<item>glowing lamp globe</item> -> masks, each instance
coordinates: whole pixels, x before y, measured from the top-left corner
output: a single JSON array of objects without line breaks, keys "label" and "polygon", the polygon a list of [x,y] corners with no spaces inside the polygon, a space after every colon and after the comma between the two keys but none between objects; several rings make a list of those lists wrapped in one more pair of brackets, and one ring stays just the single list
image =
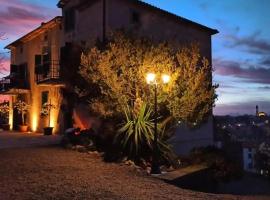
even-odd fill
[{"label": "glowing lamp globe", "polygon": [[164,84],[166,84],[170,82],[170,76],[166,74],[163,74],[162,76],[162,80]]},{"label": "glowing lamp globe", "polygon": [[151,84],[155,83],[156,75],[153,73],[148,73],[146,77],[147,84]]}]

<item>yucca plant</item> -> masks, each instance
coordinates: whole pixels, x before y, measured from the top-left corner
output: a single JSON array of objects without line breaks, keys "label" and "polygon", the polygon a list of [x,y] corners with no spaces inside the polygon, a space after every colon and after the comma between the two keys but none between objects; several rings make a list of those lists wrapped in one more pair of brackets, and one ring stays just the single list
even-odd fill
[{"label": "yucca plant", "polygon": [[125,115],[125,119],[117,133],[116,138],[119,142],[125,151],[128,151],[129,156],[132,157],[136,156],[140,153],[142,149],[140,148],[144,147],[148,149],[151,148],[152,143],[153,139],[153,132],[154,124],[153,119],[151,119],[152,112],[151,108],[146,108],[148,107],[144,104],[141,108],[137,115],[134,112],[131,108],[127,106],[124,110]]},{"label": "yucca plant", "polygon": [[[145,104],[142,105],[138,112],[134,112],[130,107],[126,107],[124,111],[125,115],[125,119],[121,126],[118,130],[116,137],[116,141],[118,141],[124,150],[128,155],[132,159],[141,158],[146,156],[151,158],[151,153],[153,148],[154,134],[154,124],[153,113],[152,109]],[[159,139],[158,140],[158,145],[161,158],[166,160],[171,158],[172,152],[170,146],[166,143],[165,130],[165,124],[161,122],[158,126]]]}]

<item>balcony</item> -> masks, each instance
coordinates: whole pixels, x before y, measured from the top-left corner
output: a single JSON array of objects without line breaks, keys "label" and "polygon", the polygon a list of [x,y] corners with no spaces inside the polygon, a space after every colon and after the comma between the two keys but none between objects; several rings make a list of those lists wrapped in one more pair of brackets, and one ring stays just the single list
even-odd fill
[{"label": "balcony", "polygon": [[60,68],[59,61],[53,60],[51,61],[43,62],[42,64],[36,65],[35,70],[36,79],[36,83],[39,85],[46,86],[53,86],[51,85],[58,86],[63,86],[63,81],[61,80],[60,73]]},{"label": "balcony", "polygon": [[29,83],[27,78],[23,78],[22,74],[12,73],[8,76],[4,77],[0,79],[0,94],[13,95],[17,94],[28,93],[29,91]]}]

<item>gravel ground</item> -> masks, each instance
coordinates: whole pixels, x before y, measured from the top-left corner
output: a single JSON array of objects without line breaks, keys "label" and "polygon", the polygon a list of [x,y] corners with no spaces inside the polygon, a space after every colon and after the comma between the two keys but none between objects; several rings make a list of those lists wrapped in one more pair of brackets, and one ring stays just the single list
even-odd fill
[{"label": "gravel ground", "polygon": [[218,195],[196,192],[179,188],[152,177],[146,175],[129,166],[112,163],[104,163],[97,154],[91,154],[81,153],[74,151],[62,149],[58,147],[41,147],[37,148],[7,149],[0,150],[0,200],[14,200],[35,199],[39,200],[56,199],[66,200],[67,199],[147,199],[161,199],[198,200],[218,199],[235,200],[257,200],[261,199],[266,200],[270,197],[256,197],[225,195]]}]

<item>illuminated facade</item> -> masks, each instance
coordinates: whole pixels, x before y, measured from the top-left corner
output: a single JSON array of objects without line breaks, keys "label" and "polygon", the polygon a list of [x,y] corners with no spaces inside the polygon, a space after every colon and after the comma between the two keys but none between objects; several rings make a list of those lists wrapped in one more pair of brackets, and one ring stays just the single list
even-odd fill
[{"label": "illuminated facade", "polygon": [[43,132],[43,128],[49,125],[47,117],[41,117],[41,109],[43,104],[50,101],[57,107],[51,113],[51,120],[50,124],[54,129],[54,133],[59,132],[59,112],[61,101],[60,89],[63,85],[60,79],[59,68],[60,52],[61,22],[62,17],[55,17],[55,18],[46,23],[42,23],[41,26],[5,47],[11,51],[11,62],[10,75],[2,79],[2,90],[1,95],[10,95],[10,105],[9,122],[12,129],[17,129],[20,122],[18,115],[11,107],[18,98],[22,99],[30,105],[30,110],[26,117],[27,123],[29,126],[29,131],[38,132]]}]

